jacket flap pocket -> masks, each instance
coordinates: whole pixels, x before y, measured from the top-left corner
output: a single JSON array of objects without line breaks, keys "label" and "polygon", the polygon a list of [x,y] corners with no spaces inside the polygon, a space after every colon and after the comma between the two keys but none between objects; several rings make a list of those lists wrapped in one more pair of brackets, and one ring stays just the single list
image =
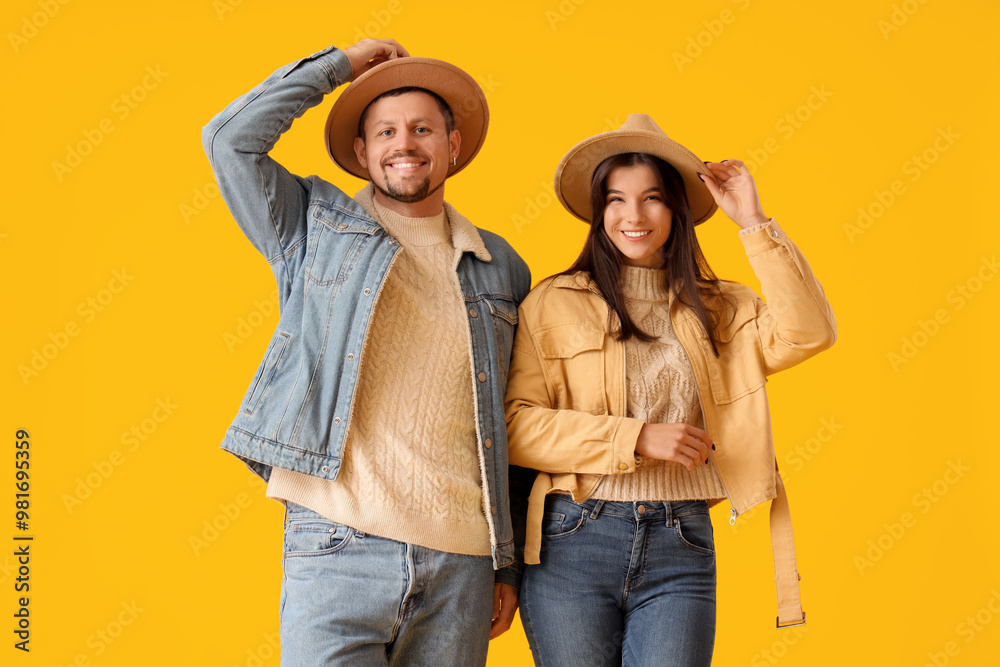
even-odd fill
[{"label": "jacket flap pocket", "polygon": [[486,299],[487,303],[493,316],[504,320],[511,324],[516,325],[518,321],[517,306],[511,301],[493,297]]},{"label": "jacket flap pocket", "polygon": [[572,358],[583,352],[603,349],[605,332],[587,323],[568,323],[551,327],[538,332],[537,336],[540,354],[544,359],[565,358]]}]

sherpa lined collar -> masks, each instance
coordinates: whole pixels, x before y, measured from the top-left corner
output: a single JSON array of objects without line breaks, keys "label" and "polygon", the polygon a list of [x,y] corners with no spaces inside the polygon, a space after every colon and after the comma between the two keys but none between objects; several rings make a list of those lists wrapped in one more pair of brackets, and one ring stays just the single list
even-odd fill
[{"label": "sherpa lined collar", "polygon": [[[491,262],[492,258],[474,225],[464,216],[444,201],[444,210],[451,229],[451,242],[455,249],[463,252],[472,252],[480,261]],[[375,212],[374,199],[374,185],[370,182],[354,196],[354,200],[377,222],[378,218]]]}]

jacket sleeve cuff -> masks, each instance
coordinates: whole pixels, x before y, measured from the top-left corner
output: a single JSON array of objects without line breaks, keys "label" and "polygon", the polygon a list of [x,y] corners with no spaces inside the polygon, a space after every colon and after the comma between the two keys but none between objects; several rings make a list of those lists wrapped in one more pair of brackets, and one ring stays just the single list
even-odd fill
[{"label": "jacket sleeve cuff", "polygon": [[519,591],[523,574],[524,565],[520,562],[514,562],[495,571],[495,584],[507,584]]},{"label": "jacket sleeve cuff", "polygon": [[640,419],[622,418],[614,436],[612,444],[613,450],[613,473],[629,473],[634,471],[636,466],[635,453],[635,447],[640,430],[645,423]]},{"label": "jacket sleeve cuff", "polygon": [[775,219],[771,218],[767,223],[742,230],[739,235],[748,257],[763,253],[783,245],[788,238]]},{"label": "jacket sleeve cuff", "polygon": [[329,54],[329,58],[332,62],[335,79],[335,87],[350,82],[354,75],[352,65],[344,52],[339,49],[333,49]]}]

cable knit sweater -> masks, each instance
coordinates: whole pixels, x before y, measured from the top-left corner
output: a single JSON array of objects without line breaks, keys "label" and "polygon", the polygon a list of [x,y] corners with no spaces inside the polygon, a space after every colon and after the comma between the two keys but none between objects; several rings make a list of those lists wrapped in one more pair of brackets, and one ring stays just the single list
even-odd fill
[{"label": "cable knit sweater", "polygon": [[[652,342],[646,342],[632,338],[625,342],[627,416],[651,423],[685,423],[703,429],[704,425],[696,386],[688,360],[671,327],[668,308],[669,300],[665,270],[625,266],[622,275],[622,285],[627,312],[641,330],[656,337]],[[620,501],[656,501],[725,498],[725,492],[712,458],[690,471],[678,463],[651,459],[636,455],[637,465],[632,474],[608,476],[601,480],[592,497]]]},{"label": "cable knit sweater", "polygon": [[451,232],[444,212],[433,218],[405,218],[375,203],[375,212],[383,226],[402,246],[377,301],[362,358],[358,393],[338,480],[328,480],[275,468],[269,481],[268,496],[285,499],[310,508],[331,519],[367,533],[448,552],[473,555],[491,555],[491,545],[484,507],[475,424],[470,335],[455,269],[462,253],[451,243]]}]

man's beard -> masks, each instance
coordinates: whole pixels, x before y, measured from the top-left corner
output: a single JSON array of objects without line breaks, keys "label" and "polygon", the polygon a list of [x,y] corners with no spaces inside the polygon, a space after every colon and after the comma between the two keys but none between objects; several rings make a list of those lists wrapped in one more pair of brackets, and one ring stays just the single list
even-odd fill
[{"label": "man's beard", "polygon": [[[409,193],[402,191],[392,183],[386,174],[384,188],[373,179],[372,182],[375,188],[386,197],[399,202],[408,204],[423,201],[443,186],[444,180],[432,189],[430,186],[430,177],[428,176],[420,183],[414,191]],[[401,154],[397,153],[385,159],[387,163],[390,159],[397,159],[403,157],[417,157],[423,160],[427,160],[422,156],[420,156],[415,153]],[[383,170],[392,168],[382,164]]]}]

